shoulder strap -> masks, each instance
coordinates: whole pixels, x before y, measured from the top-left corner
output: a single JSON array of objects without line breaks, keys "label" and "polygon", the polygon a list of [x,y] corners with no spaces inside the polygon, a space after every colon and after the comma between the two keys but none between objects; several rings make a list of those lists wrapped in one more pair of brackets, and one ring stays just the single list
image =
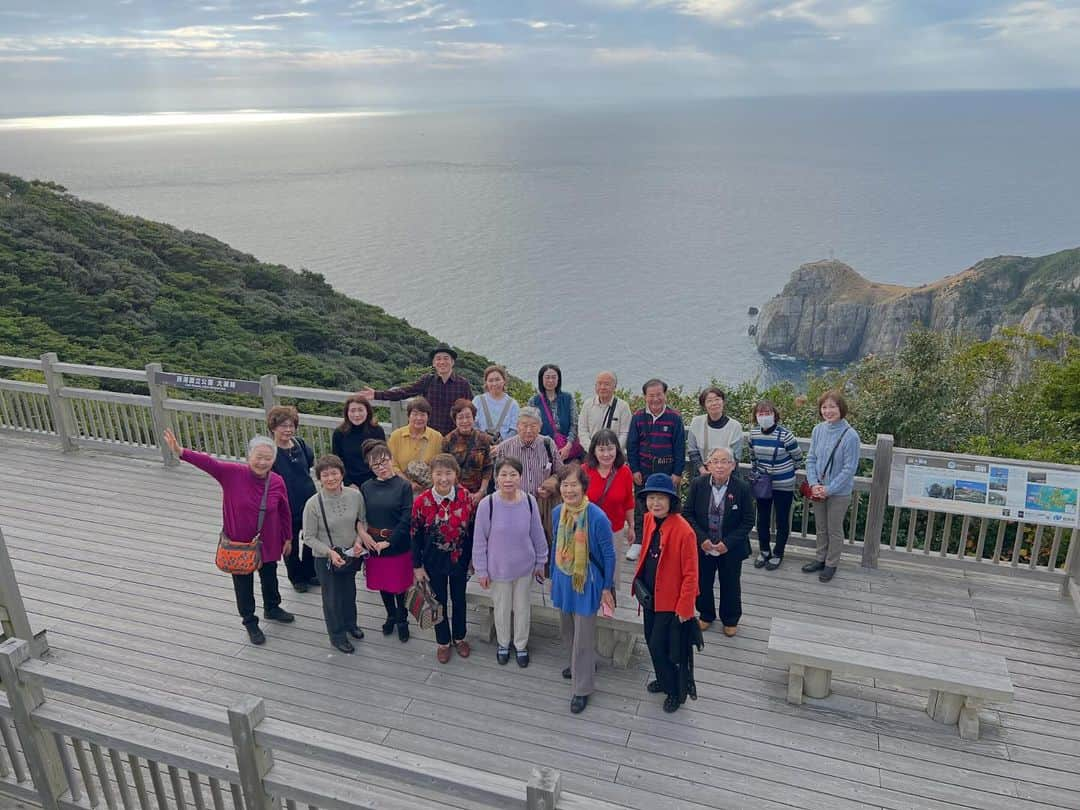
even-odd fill
[{"label": "shoulder strap", "polygon": [[600,507],[606,498],[612,486],[618,470],[618,469],[613,466],[611,472],[607,478],[601,494],[597,501],[595,502],[598,507]]},{"label": "shoulder strap", "polygon": [[310,468],[314,461],[314,452],[306,444],[303,439],[298,436],[294,436],[294,439],[298,444],[301,450],[306,463],[306,466]]},{"label": "shoulder strap", "polygon": [[549,463],[553,468],[554,464],[554,453],[552,449],[553,440],[549,437],[541,436],[546,451],[549,459]]},{"label": "shoulder strap", "polygon": [[[506,394],[506,400],[498,419],[492,430],[501,433],[501,428],[509,412],[511,405],[511,398]],[[490,425],[490,417],[485,406],[486,417]]]},{"label": "shoulder strap", "polygon": [[559,432],[559,427],[556,423],[545,393],[541,392],[539,394],[539,399],[550,426],[553,432]]},{"label": "shoulder strap", "polygon": [[328,522],[322,495],[320,492],[317,496],[324,526],[327,532],[328,540],[328,545],[333,548],[332,536]]},{"label": "shoulder strap", "polygon": [[846,434],[850,430],[850,426],[844,429],[844,431],[839,438],[833,448],[829,456],[826,464],[822,471],[821,475],[822,479],[829,472],[834,461],[835,455]]},{"label": "shoulder strap", "polygon": [[613,419],[616,406],[618,402],[618,398],[614,396],[608,408],[603,421],[603,429],[610,429]]},{"label": "shoulder strap", "polygon": [[709,439],[710,429],[708,417],[706,414],[704,422],[704,429],[703,433],[704,439],[704,447],[702,456],[703,460],[707,462],[709,454]]},{"label": "shoulder strap", "polygon": [[486,393],[479,397],[481,405],[485,418],[485,422],[489,429],[493,429],[497,430],[500,425],[501,427],[501,416],[500,419],[499,426],[492,426],[492,416],[488,405]]},{"label": "shoulder strap", "polygon": [[264,521],[267,506],[270,483],[270,479],[271,473],[268,471],[261,500],[257,524],[256,538],[261,537],[261,531]]},{"label": "shoulder strap", "polygon": [[[495,494],[488,496],[489,512],[489,521],[493,520],[493,507]],[[529,508],[530,516],[532,515],[534,509],[533,502],[533,496],[527,493],[525,493]]]}]

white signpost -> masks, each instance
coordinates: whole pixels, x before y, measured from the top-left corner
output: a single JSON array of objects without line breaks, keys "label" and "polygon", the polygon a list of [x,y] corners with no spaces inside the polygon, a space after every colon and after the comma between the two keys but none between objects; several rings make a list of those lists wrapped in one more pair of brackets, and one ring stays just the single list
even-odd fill
[{"label": "white signpost", "polygon": [[974,456],[912,450],[899,448],[894,451],[888,500],[890,505],[1061,527],[1078,527],[1078,494],[1080,490],[1080,469],[1064,465],[1038,464]]}]

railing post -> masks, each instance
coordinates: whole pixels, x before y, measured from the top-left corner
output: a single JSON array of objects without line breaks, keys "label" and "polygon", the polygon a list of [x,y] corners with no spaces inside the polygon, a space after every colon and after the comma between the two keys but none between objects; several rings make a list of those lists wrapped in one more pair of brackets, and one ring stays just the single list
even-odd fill
[{"label": "railing post", "polygon": [[402,401],[393,401],[389,403],[390,416],[392,429],[396,429],[405,425],[407,421],[405,413],[405,407]]},{"label": "railing post", "polygon": [[2,530],[0,530],[0,604],[6,612],[2,625],[4,636],[21,639],[29,643],[31,656],[38,657],[48,649],[44,631],[36,639],[31,627],[7,549]]},{"label": "railing post", "polygon": [[1071,598],[1076,611],[1080,614],[1080,528],[1073,527],[1070,535],[1069,546],[1065,562],[1065,569],[1066,577],[1062,584],[1062,595]]},{"label": "railing post", "polygon": [[58,800],[68,788],[62,762],[55,738],[50,733],[38,728],[32,712],[44,703],[44,696],[41,688],[27,683],[21,680],[18,668],[31,657],[29,644],[22,639],[12,638],[0,644],[0,680],[4,686],[23,752],[42,806],[46,810],[58,810]]},{"label": "railing post", "polygon": [[258,746],[255,741],[255,727],[266,717],[265,704],[262,698],[248,695],[241,698],[228,708],[228,716],[241,783],[247,810],[275,810],[280,804],[266,792],[263,779],[273,766],[273,751]]},{"label": "railing post", "polygon": [[264,410],[268,415],[270,410],[278,404],[278,401],[274,394],[274,390],[278,383],[278,379],[276,375],[272,374],[265,374],[260,377],[260,384],[262,401]]},{"label": "railing post", "polygon": [[62,375],[54,369],[54,365],[59,362],[57,354],[53,352],[48,352],[40,356],[45,383],[48,389],[48,399],[54,422],[55,429],[60,440],[63,453],[72,452],[78,449],[76,437],[74,416],[69,402],[61,396],[61,391],[64,386],[64,380]]},{"label": "railing post", "polygon": [[165,404],[167,397],[167,391],[166,386],[157,382],[156,374],[162,370],[162,365],[158,363],[150,363],[145,366],[145,371],[151,402],[151,413],[156,442],[159,448],[165,466],[175,466],[180,463],[165,443],[163,437],[164,431],[168,428],[174,429],[169,419]]},{"label": "railing post", "polygon": [[877,434],[867,518],[865,528],[861,563],[863,567],[876,568],[878,564],[879,554],[889,487],[894,441],[894,436],[887,434]]},{"label": "railing post", "polygon": [[526,806],[528,810],[555,810],[561,790],[561,777],[558,771],[549,767],[533,769],[531,777],[527,784]]}]

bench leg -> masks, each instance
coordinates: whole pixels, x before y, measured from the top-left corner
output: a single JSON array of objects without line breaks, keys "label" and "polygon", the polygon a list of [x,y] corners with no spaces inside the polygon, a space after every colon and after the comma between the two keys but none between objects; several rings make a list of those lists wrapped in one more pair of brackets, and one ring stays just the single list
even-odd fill
[{"label": "bench leg", "polygon": [[979,719],[978,712],[981,702],[975,699],[968,697],[960,712],[958,720],[958,725],[960,737],[965,740],[978,740],[980,735]]},{"label": "bench leg", "polygon": [[787,696],[787,702],[797,705],[802,705],[804,686],[804,665],[792,664],[789,669],[789,674]]},{"label": "bench leg", "polygon": [[806,696],[817,699],[825,698],[830,694],[831,688],[831,671],[824,669],[813,667],[805,667],[803,678],[804,680],[804,692]]},{"label": "bench leg", "polygon": [[931,689],[926,710],[928,715],[937,722],[950,725],[957,723],[965,700],[965,696]]},{"label": "bench leg", "polygon": [[480,609],[480,615],[476,629],[476,633],[479,638],[493,644],[495,640],[494,608],[491,606],[482,606]]},{"label": "bench leg", "polygon": [[623,632],[613,633],[614,639],[614,645],[611,656],[613,664],[617,667],[623,669],[627,668],[633,653],[637,637],[635,633]]},{"label": "bench leg", "polygon": [[619,634],[612,630],[612,628],[598,625],[596,629],[596,651],[599,656],[603,658],[614,658],[619,638]]}]

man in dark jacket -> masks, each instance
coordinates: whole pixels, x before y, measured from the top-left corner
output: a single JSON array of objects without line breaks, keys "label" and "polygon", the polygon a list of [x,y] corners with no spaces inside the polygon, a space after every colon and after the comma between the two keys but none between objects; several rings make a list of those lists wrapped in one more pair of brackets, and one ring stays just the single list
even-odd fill
[{"label": "man in dark jacket", "polygon": [[717,612],[713,588],[714,581],[719,579],[719,612],[725,636],[734,636],[742,613],[740,576],[742,561],[751,554],[749,533],[755,522],[755,502],[748,484],[733,473],[737,465],[729,448],[721,447],[713,450],[707,460],[708,473],[697,478],[691,484],[684,516],[696,533],[699,549],[699,593],[697,600],[700,628],[705,631],[716,618]]}]

